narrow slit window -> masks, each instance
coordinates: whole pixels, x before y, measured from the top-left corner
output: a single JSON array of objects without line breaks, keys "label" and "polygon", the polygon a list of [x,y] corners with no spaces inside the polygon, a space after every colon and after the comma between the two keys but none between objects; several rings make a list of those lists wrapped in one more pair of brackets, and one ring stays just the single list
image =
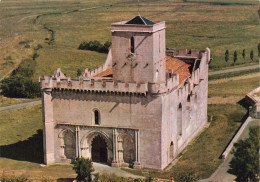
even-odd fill
[{"label": "narrow slit window", "polygon": [[100,111],[96,110],[94,112],[94,120],[96,125],[100,125],[100,117],[99,112]]},{"label": "narrow slit window", "polygon": [[134,53],[135,51],[135,50],[134,43],[135,45],[134,41],[134,37],[131,37],[131,53]]}]

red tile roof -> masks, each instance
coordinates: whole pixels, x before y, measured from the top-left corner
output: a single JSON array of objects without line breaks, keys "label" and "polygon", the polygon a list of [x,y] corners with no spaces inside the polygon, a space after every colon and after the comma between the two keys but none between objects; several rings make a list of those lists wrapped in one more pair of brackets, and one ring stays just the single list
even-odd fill
[{"label": "red tile roof", "polygon": [[[187,78],[190,76],[191,76],[189,69],[190,65],[182,61],[175,58],[169,57],[171,56],[166,56],[166,73],[168,73],[170,69],[175,74],[179,74],[179,83],[181,83]],[[101,72],[94,76],[95,77],[105,77],[112,76],[113,72],[112,68],[109,68]]]},{"label": "red tile roof", "polygon": [[171,56],[166,56],[166,73],[168,73],[170,69],[175,74],[179,74],[179,83],[181,83],[187,78],[191,76],[189,69],[190,65],[182,61],[175,58],[169,57]]},{"label": "red tile roof", "polygon": [[113,72],[112,68],[109,68],[95,75],[94,77],[105,77],[112,76]]}]

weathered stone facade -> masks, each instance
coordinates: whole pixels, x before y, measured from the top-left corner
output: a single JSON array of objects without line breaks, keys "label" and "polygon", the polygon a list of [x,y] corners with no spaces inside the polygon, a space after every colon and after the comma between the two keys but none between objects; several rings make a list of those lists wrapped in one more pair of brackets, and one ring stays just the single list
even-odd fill
[{"label": "weathered stone facade", "polygon": [[104,162],[116,166],[132,166],[136,168],[143,168],[163,169],[183,150],[188,143],[203,127],[207,121],[208,70],[208,64],[210,60],[210,51],[207,47],[206,51],[165,49],[165,22],[154,22],[138,16],[131,20],[112,24],[112,46],[104,65],[92,71],[87,70],[79,77],[73,80],[65,76],[58,68],[52,76],[40,77],[42,92],[44,132],[44,153],[46,164],[57,163],[69,163],[75,157],[83,156],[97,162]]}]

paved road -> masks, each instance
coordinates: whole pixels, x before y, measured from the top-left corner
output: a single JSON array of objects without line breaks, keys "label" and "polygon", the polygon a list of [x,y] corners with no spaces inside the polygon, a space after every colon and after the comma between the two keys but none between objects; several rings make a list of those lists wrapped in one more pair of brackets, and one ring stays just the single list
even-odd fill
[{"label": "paved road", "polygon": [[253,69],[254,69],[258,68],[260,71],[260,64],[256,65],[255,65],[244,67],[234,68],[230,69],[217,71],[209,72],[209,76],[216,75],[220,74],[233,72],[242,71]]},{"label": "paved road", "polygon": [[[199,181],[202,182],[232,182],[236,178],[234,175],[230,174],[227,172],[229,169],[229,164],[232,159],[233,155],[231,154],[229,154],[224,161],[213,174],[212,174],[210,178],[202,180]],[[255,126],[259,125],[260,120],[258,119],[252,119],[245,129],[241,135],[238,140],[247,138],[249,135],[249,129],[251,126]]]},{"label": "paved road", "polygon": [[36,100],[38,101],[34,101],[23,103],[17,104],[8,106],[0,107],[0,112],[9,111],[9,110],[13,110],[29,106],[37,105],[41,104],[41,100]]}]

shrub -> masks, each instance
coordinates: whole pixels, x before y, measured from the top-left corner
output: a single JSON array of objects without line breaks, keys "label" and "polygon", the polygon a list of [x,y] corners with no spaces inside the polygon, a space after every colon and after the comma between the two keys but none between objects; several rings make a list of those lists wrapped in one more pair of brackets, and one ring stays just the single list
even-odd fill
[{"label": "shrub", "polygon": [[242,56],[244,60],[245,58],[245,49],[243,49]]},{"label": "shrub", "polygon": [[237,60],[237,51],[234,51],[234,58],[233,56],[234,63],[234,65]]},{"label": "shrub", "polygon": [[91,172],[95,171],[94,170],[91,159],[87,159],[82,157],[81,158],[77,158],[73,163],[74,164],[73,168],[77,174],[76,180],[77,179],[79,181],[85,180],[87,178],[88,181],[91,181]]},{"label": "shrub", "polygon": [[35,68],[36,62],[30,59],[24,59],[16,69],[12,71],[11,76],[2,80],[0,83],[1,83],[0,88],[2,90],[2,94],[7,97],[20,98],[32,98],[39,97],[41,93],[41,91],[39,83],[37,82],[32,81],[31,78],[33,76]]},{"label": "shrub", "polygon": [[254,54],[253,49],[250,53],[250,58],[253,62]]},{"label": "shrub", "polygon": [[93,41],[85,42],[85,41],[80,44],[78,48],[78,49],[83,50],[89,50],[98,52],[103,53],[108,53],[109,51],[109,47],[111,46],[111,42],[108,41],[103,44],[102,45],[99,41],[95,40]]},{"label": "shrub", "polygon": [[258,51],[258,57],[260,57],[260,42],[257,47]]},{"label": "shrub", "polygon": [[230,51],[226,50],[225,55],[225,61],[228,62],[229,58],[229,52]]},{"label": "shrub", "polygon": [[40,55],[35,52],[32,57],[33,61],[34,60],[38,57],[40,57],[38,56]]},{"label": "shrub", "polygon": [[4,96],[8,97],[19,98],[32,98],[39,97],[41,92],[41,90],[38,82],[33,82],[33,81],[26,77],[16,76],[12,76],[10,77],[5,79],[1,81],[1,84],[0,89],[3,91],[1,92]]},{"label": "shrub", "polygon": [[79,76],[83,73],[82,72],[79,68],[77,71],[77,76]]}]

